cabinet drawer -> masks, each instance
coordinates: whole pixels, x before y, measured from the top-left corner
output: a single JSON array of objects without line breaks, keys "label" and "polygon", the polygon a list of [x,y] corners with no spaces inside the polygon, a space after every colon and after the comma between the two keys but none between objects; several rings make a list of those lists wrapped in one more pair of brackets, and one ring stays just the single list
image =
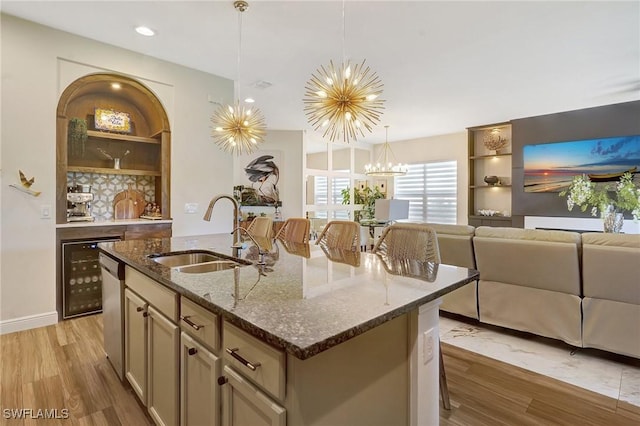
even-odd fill
[{"label": "cabinet drawer", "polygon": [[[249,335],[249,334],[230,324],[225,321],[223,327],[224,356],[226,363],[233,366],[238,371],[278,399],[284,401],[285,393],[285,353],[270,346]],[[248,363],[255,367],[255,370],[251,369]]]},{"label": "cabinet drawer", "polygon": [[217,351],[220,345],[219,316],[205,309],[182,296],[181,303],[180,326],[182,330],[202,343],[210,349]]},{"label": "cabinet drawer", "polygon": [[125,285],[134,291],[152,305],[164,315],[171,320],[176,323],[178,322],[178,294],[134,269],[126,265],[125,272]]}]

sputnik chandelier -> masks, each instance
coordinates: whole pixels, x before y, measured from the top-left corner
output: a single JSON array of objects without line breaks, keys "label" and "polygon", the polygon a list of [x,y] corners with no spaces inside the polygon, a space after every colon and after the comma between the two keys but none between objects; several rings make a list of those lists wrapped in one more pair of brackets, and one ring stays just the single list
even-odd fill
[{"label": "sputnik chandelier", "polygon": [[252,153],[262,141],[266,132],[265,120],[260,110],[242,105],[239,100],[240,66],[242,31],[242,14],[248,7],[248,2],[240,0],[234,2],[234,8],[238,11],[239,31],[238,44],[237,77],[234,88],[235,105],[222,106],[215,111],[211,118],[214,128],[212,135],[214,141],[221,149],[238,155]]},{"label": "sputnik chandelier", "polygon": [[324,129],[323,137],[328,137],[331,142],[341,139],[345,142],[356,141],[359,136],[364,136],[364,128],[370,132],[379,121],[382,113],[384,100],[378,98],[382,93],[383,84],[376,74],[363,62],[352,67],[345,59],[344,47],[345,43],[345,4],[343,0],[342,11],[342,37],[343,59],[341,66],[336,69],[332,60],[327,67],[321,66],[306,84],[305,88],[304,109],[308,122],[317,130]]},{"label": "sputnik chandelier", "polygon": [[377,160],[376,164],[369,164],[365,165],[365,175],[370,176],[386,177],[395,176],[401,176],[406,175],[408,168],[407,164],[394,163],[395,157],[388,142],[388,130],[389,126],[385,125],[386,134],[385,138],[385,142]]}]

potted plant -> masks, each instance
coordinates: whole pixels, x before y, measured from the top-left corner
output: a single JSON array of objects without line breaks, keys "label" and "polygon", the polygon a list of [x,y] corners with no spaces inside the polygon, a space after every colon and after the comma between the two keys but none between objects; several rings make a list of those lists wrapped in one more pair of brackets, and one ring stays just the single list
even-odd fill
[{"label": "potted plant", "polygon": [[76,157],[84,157],[85,151],[85,145],[88,137],[87,132],[87,121],[76,117],[69,119],[68,126],[68,145],[71,156]]},{"label": "potted plant", "polygon": [[[378,186],[373,187],[375,188],[366,187],[362,189],[354,188],[354,204],[363,206],[363,209],[354,211],[354,220],[358,222],[369,220],[373,220],[375,216],[375,200],[385,198],[385,194],[381,192]],[[346,187],[341,191],[342,199],[342,204],[350,204],[350,188]]]},{"label": "potted plant", "polygon": [[636,222],[640,216],[640,189],[633,181],[633,173],[627,172],[622,175],[617,183],[613,187],[610,183],[599,185],[592,181],[584,174],[575,176],[567,190],[560,192],[560,196],[567,196],[567,206],[570,211],[577,205],[584,213],[590,206],[592,216],[601,216],[604,222],[604,232],[619,232],[622,226],[623,216],[622,212],[627,211],[631,213]]}]

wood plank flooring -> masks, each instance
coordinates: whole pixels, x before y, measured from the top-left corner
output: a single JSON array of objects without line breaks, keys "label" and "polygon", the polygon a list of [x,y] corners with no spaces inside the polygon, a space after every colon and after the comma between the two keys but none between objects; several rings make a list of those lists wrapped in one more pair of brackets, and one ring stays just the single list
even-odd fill
[{"label": "wood plank flooring", "polygon": [[[18,426],[71,425],[128,426],[149,425],[153,424],[128,386],[122,385],[104,355],[102,344],[102,315],[94,315],[61,322],[52,326],[0,336],[0,425]],[[443,343],[442,345],[452,407],[450,411],[441,410],[440,425],[492,425],[640,425],[640,408],[516,367]],[[63,415],[63,408],[68,410],[68,419],[7,419],[5,409],[32,408],[35,416],[38,409],[56,409],[59,416]]]},{"label": "wood plank flooring", "polygon": [[[55,325],[0,336],[0,425],[12,426],[77,425],[132,426],[153,424],[137,401],[131,389],[122,385],[103,352],[102,335],[102,315],[94,315],[61,322]],[[21,419],[11,419],[5,409],[32,409],[32,413]],[[38,418],[38,409],[48,410],[59,418],[55,419]],[[68,418],[61,418],[66,417],[63,409],[68,410]]]}]

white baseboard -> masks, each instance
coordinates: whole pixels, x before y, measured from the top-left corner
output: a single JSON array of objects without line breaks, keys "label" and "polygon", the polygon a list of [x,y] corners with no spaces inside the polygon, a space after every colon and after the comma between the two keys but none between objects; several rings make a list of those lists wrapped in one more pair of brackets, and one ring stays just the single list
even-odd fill
[{"label": "white baseboard", "polygon": [[58,315],[57,311],[23,317],[0,321],[0,334],[4,334],[36,328],[56,324],[58,321]]}]

